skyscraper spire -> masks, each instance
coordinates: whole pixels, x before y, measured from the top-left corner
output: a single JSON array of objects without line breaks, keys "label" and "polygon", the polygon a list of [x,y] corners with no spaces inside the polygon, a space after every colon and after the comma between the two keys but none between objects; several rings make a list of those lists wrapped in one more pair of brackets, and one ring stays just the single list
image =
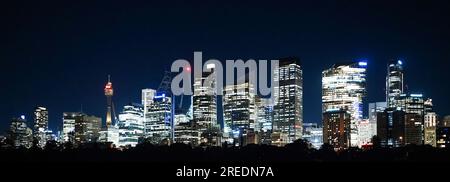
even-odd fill
[{"label": "skyscraper spire", "polygon": [[110,75],[108,75],[108,83],[106,85],[104,90],[106,98],[107,98],[107,105],[106,122],[106,127],[109,128],[111,126],[112,122],[111,111],[112,113],[112,103],[113,89],[112,84],[110,79]]}]

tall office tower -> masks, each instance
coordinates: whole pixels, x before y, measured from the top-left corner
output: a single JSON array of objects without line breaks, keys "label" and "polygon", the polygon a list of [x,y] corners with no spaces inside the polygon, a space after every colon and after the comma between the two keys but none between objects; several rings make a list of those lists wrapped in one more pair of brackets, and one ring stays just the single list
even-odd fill
[{"label": "tall office tower", "polygon": [[272,101],[272,100],[256,96],[255,99],[255,103],[256,117],[257,117],[255,125],[255,131],[258,132],[259,138],[260,139],[259,143],[262,144],[270,145],[271,143],[272,126],[273,120],[273,113],[274,105]]},{"label": "tall office tower", "polygon": [[58,141],[58,137],[56,132],[56,134],[51,130],[47,130],[45,133],[46,137],[46,141]]},{"label": "tall office tower", "polygon": [[106,121],[106,128],[109,128],[112,124],[112,118],[111,114],[112,110],[112,103],[113,89],[112,84],[110,80],[110,76],[108,74],[108,81],[106,85],[105,84],[104,92],[107,99],[107,104]]},{"label": "tall office tower", "polygon": [[397,108],[402,110],[406,112],[407,113],[413,113],[418,114],[423,116],[425,111],[424,108],[424,99],[422,94],[400,94],[399,96],[394,99],[393,104],[395,104]]},{"label": "tall office tower", "polygon": [[436,139],[437,137],[436,146],[438,148],[450,148],[450,127],[438,127],[436,131]]},{"label": "tall office tower", "polygon": [[423,121],[424,116],[416,113],[406,113],[405,116],[405,143],[406,145],[410,144],[421,145],[423,144],[423,138],[424,134],[423,127],[424,119]]},{"label": "tall office tower", "polygon": [[401,110],[397,110],[393,108],[388,108],[383,112],[377,112],[377,135],[380,140],[380,145],[384,147],[399,147],[405,145],[405,112]]},{"label": "tall office tower", "polygon": [[98,142],[108,144],[108,147],[113,148],[115,148],[119,146],[120,145],[119,140],[119,132],[118,123],[116,123],[116,124],[106,128],[102,128],[102,129],[99,133]]},{"label": "tall office tower", "polygon": [[369,120],[370,119],[363,119],[358,122],[358,142],[358,146],[361,147],[361,146],[371,144],[371,140],[373,136],[371,130],[371,126]]},{"label": "tall office tower", "polygon": [[83,114],[79,112],[64,112],[63,115],[63,123],[62,140],[63,142],[67,142],[74,143],[75,141],[75,124],[76,118],[82,116]]},{"label": "tall office tower", "polygon": [[428,98],[425,100],[424,101],[424,115],[429,114],[427,113],[432,113],[433,111],[433,106],[432,99]]},{"label": "tall office tower", "polygon": [[424,117],[424,144],[427,145],[432,145],[430,146],[436,147],[436,138],[437,120],[437,114],[433,112],[428,112]]},{"label": "tall office tower", "polygon": [[139,104],[135,104],[131,103],[124,106],[123,111],[118,115],[119,123],[118,125],[119,129],[119,146],[131,146],[133,147],[137,145],[140,139],[140,138],[144,137],[144,115],[143,106]]},{"label": "tall office tower", "polygon": [[[142,101],[141,103],[144,107],[148,106],[153,103],[154,96],[156,95],[156,90],[147,88],[148,89],[142,89],[141,93],[142,93],[141,97]],[[145,107],[144,110],[145,112]]]},{"label": "tall office tower", "polygon": [[441,122],[439,122],[436,132],[436,144],[438,148],[450,148],[450,115],[448,115],[443,118]]},{"label": "tall office tower", "polygon": [[272,139],[272,144],[280,146],[283,146],[296,140],[302,138],[303,108],[303,72],[298,58],[285,58],[279,60],[279,66],[274,70],[275,74],[273,80],[279,85],[274,87],[274,115]]},{"label": "tall office tower", "polygon": [[347,111],[351,114],[350,125],[350,146],[354,147],[358,146],[358,132],[357,123],[362,120],[363,110],[363,100],[366,95],[366,72],[367,62],[362,61],[360,62],[354,62],[346,64],[335,64],[333,67],[322,72],[322,112],[325,113],[329,110],[343,110]]},{"label": "tall office tower", "polygon": [[145,128],[145,138],[151,143],[159,145],[165,145],[170,143],[172,134],[171,117],[172,104],[171,98],[164,93],[158,93],[154,98],[153,102],[148,107],[146,119],[144,122]]},{"label": "tall office tower", "polygon": [[9,131],[9,138],[12,142],[14,147],[18,148],[21,147],[30,148],[33,144],[33,134],[31,129],[26,125],[26,121],[24,116],[19,117],[21,118],[14,118],[12,119]]},{"label": "tall office tower", "polygon": [[47,140],[46,131],[47,133],[48,127],[48,110],[44,107],[36,107],[34,113],[34,132],[33,130],[35,140],[37,141],[37,146],[41,148],[45,147]]},{"label": "tall office tower", "polygon": [[404,90],[404,75],[403,68],[402,64],[403,64],[401,60],[397,60],[399,61],[390,61],[388,65],[387,71],[386,84],[386,98],[387,106],[390,107],[397,107],[394,102],[394,99],[401,94],[403,94]]},{"label": "tall office tower", "polygon": [[181,143],[193,146],[197,146],[199,144],[200,138],[200,134],[198,130],[196,130],[192,123],[190,118],[185,114],[178,114],[174,116],[175,118],[174,122],[175,127],[174,132],[174,142],[177,143]]},{"label": "tall office tower", "polygon": [[425,111],[424,106],[424,99],[422,94],[401,94],[395,98],[393,102],[397,108],[403,110],[405,113],[405,122],[404,120],[405,128],[405,144],[414,144],[421,145],[423,144],[424,130],[424,115]]},{"label": "tall office tower", "polygon": [[329,109],[323,113],[323,142],[331,145],[337,150],[345,149],[351,147],[350,143],[351,141],[351,114],[345,109]]},{"label": "tall office tower", "polygon": [[223,136],[224,139],[229,139],[229,143],[237,146],[241,146],[246,145],[246,137],[250,134],[254,134],[255,130],[255,122],[256,118],[255,105],[255,100],[254,87],[248,82],[236,85],[228,85],[224,87],[223,106],[224,129]]},{"label": "tall office tower", "polygon": [[387,108],[387,103],[385,102],[377,102],[373,103],[369,103],[369,112],[368,110],[369,118],[369,123],[370,127],[369,136],[372,137],[376,135],[377,135],[377,113],[382,112]]},{"label": "tall office tower", "polygon": [[194,80],[193,110],[193,121],[195,126],[201,134],[201,139],[200,143],[211,146],[220,146],[222,142],[221,141],[221,135],[220,126],[217,120],[217,94],[215,88],[215,80],[209,83],[205,82],[210,75],[214,78],[216,74],[214,70],[215,66],[214,64],[208,64],[206,67],[212,71],[207,73],[203,72],[201,77],[195,77]]},{"label": "tall office tower", "polygon": [[320,148],[323,144],[323,127],[319,127],[317,123],[303,123],[303,130],[304,128],[303,135],[303,139],[309,141],[314,148],[316,149],[320,149]]},{"label": "tall office tower", "polygon": [[446,127],[450,127],[450,115],[446,115],[448,116],[444,116],[440,122],[438,124],[439,126]]},{"label": "tall office tower", "polygon": [[87,143],[97,142],[99,138],[101,129],[102,127],[102,121],[101,117],[89,116],[85,114],[82,114],[78,116],[75,116],[75,142],[76,144]]},{"label": "tall office tower", "polygon": [[148,111],[149,106],[153,103],[155,95],[156,95],[156,90],[146,88],[148,89],[142,89],[142,93],[141,98],[142,99],[141,104],[143,105],[144,117],[144,123],[147,119]]}]

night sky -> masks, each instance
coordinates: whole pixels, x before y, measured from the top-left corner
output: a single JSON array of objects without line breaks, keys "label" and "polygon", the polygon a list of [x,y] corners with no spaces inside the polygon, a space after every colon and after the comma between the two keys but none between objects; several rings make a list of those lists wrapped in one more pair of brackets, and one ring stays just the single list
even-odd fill
[{"label": "night sky", "polygon": [[12,4],[0,3],[0,97],[0,131],[4,131],[12,118],[25,114],[30,122],[34,106],[41,105],[49,108],[50,126],[53,130],[62,128],[62,112],[79,111],[82,104],[85,113],[104,117],[106,100],[102,89],[110,73],[115,91],[114,100],[117,112],[128,102],[140,102],[141,88],[157,88],[162,78],[164,70],[169,70],[173,61],[180,58],[193,60],[193,51],[203,51],[203,59],[271,59],[292,56],[301,58],[304,74],[304,122],[321,122],[321,71],[334,63],[364,58],[368,60],[368,102],[384,101],[386,66],[388,59],[404,59],[407,87],[410,92],[422,92],[433,99],[436,111],[440,116],[450,114],[449,74],[450,62],[450,5],[444,1],[361,2],[357,0],[345,0],[340,2],[326,1],[319,3],[272,3],[261,1],[242,3],[228,3],[169,1],[163,4],[140,1],[104,1],[88,2],[68,1],[64,2],[56,1],[37,2],[33,1],[16,1]]}]

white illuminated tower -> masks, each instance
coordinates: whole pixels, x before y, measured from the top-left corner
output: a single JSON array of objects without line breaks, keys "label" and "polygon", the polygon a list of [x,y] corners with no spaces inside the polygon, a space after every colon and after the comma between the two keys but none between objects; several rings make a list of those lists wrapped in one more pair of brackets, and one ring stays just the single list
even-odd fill
[{"label": "white illuminated tower", "polygon": [[200,143],[204,143],[209,146],[221,146],[220,126],[217,122],[217,94],[215,90],[215,78],[211,83],[206,82],[207,78],[211,75],[213,78],[216,77],[215,68],[215,64],[208,64],[206,68],[211,69],[211,72],[203,72],[200,77],[195,77],[194,79],[193,112],[193,121],[196,128],[201,134],[201,139]]},{"label": "white illuminated tower", "polygon": [[350,122],[350,145],[347,146],[357,146],[358,142],[358,132],[357,123],[362,120],[363,110],[363,99],[366,95],[366,72],[367,62],[362,61],[360,62],[353,62],[345,64],[335,64],[333,67],[322,72],[322,113],[325,114],[329,112],[340,111],[347,112],[351,115]]},{"label": "white illuminated tower", "polygon": [[36,107],[34,113],[34,138],[38,141],[37,145],[41,148],[45,147],[47,136],[46,137],[46,132],[48,129],[48,112],[47,108],[43,107]]},{"label": "white illuminated tower", "polygon": [[229,85],[225,86],[224,90],[223,103],[224,137],[227,137],[233,143],[238,146],[242,146],[253,142],[248,142],[245,137],[255,132],[255,123],[256,119],[255,104],[255,97],[253,89],[254,89],[253,85],[248,82],[240,84],[234,85]]},{"label": "white illuminated tower", "polygon": [[394,103],[395,98],[399,96],[404,93],[404,83],[403,79],[404,75],[403,70],[403,63],[400,59],[396,61],[391,61],[388,65],[386,81],[386,97],[387,107],[397,107]]},{"label": "white illuminated tower", "polygon": [[112,110],[112,103],[113,89],[112,84],[110,80],[110,75],[108,75],[108,83],[106,85],[104,89],[105,95],[107,99],[107,105],[106,122],[106,127],[109,128],[112,124],[112,118],[111,114]]},{"label": "white illuminated tower", "polygon": [[134,147],[138,144],[139,138],[144,136],[144,121],[143,106],[139,104],[129,104],[124,106],[123,111],[118,115],[119,121],[119,146],[127,146],[129,145]]},{"label": "white illuminated tower", "polygon": [[303,72],[302,67],[298,58],[284,58],[280,59],[279,66],[275,68],[274,82],[279,82],[278,86],[274,86],[274,118],[273,122],[272,145],[283,146],[296,140],[302,138],[303,108]]}]

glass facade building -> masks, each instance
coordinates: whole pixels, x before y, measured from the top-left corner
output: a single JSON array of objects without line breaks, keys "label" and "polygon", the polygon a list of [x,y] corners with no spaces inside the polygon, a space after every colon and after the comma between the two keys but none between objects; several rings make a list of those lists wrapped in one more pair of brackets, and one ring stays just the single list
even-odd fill
[{"label": "glass facade building", "polygon": [[369,103],[369,109],[368,113],[369,117],[370,133],[369,132],[370,137],[377,135],[377,113],[382,112],[387,108],[387,102],[376,102],[374,103]]},{"label": "glass facade building", "polygon": [[140,138],[144,136],[144,117],[143,106],[139,104],[128,104],[124,106],[123,111],[118,115],[119,123],[118,125],[119,129],[119,146],[131,146],[133,147],[137,145],[140,139]]},{"label": "glass facade building", "polygon": [[67,142],[74,143],[75,131],[75,122],[77,118],[77,117],[81,117],[83,114],[79,112],[64,112],[63,115],[63,127],[62,134],[61,139],[62,137],[62,142]]},{"label": "glass facade building", "polygon": [[150,104],[147,109],[148,109],[144,124],[145,130],[145,138],[150,142],[154,144],[160,144],[165,145],[170,143],[172,139],[172,128],[171,117],[172,103],[171,98],[164,93],[158,93],[154,97],[153,103]]},{"label": "glass facade building", "polygon": [[102,127],[102,119],[99,117],[93,116],[89,116],[85,114],[83,114],[79,116],[76,116],[75,123],[75,142],[76,144],[87,143],[98,142],[98,140],[100,136],[100,132]]},{"label": "glass facade building", "polygon": [[243,138],[249,134],[255,132],[256,122],[255,97],[253,87],[249,82],[237,85],[231,85],[225,86],[224,90],[223,103],[223,118],[224,120],[223,139],[228,141],[230,143],[239,146],[243,146]]},{"label": "glass facade building", "polygon": [[331,145],[336,150],[346,149],[350,147],[351,139],[351,116],[350,112],[344,109],[330,109],[323,113],[323,142]]},{"label": "glass facade building", "polygon": [[256,116],[257,117],[255,125],[255,131],[258,133],[260,142],[258,143],[263,144],[270,145],[271,143],[271,136],[273,128],[272,123],[273,125],[273,115],[274,105],[272,100],[256,96],[255,98],[255,102]]},{"label": "glass facade building", "polygon": [[396,61],[390,61],[388,65],[387,71],[386,84],[386,98],[387,106],[390,107],[397,107],[395,102],[394,101],[396,97],[397,97],[404,92],[404,78],[403,63],[400,59]]},{"label": "glass facade building", "polygon": [[426,145],[430,145],[434,147],[436,147],[436,133],[438,121],[437,120],[437,114],[433,112],[428,112],[430,113],[425,114],[424,119],[424,144]]},{"label": "glass facade building", "polygon": [[34,129],[33,134],[34,132],[34,138],[37,142],[37,146],[41,148],[45,147],[47,140],[46,131],[47,133],[48,127],[48,112],[47,108],[43,107],[36,107],[34,111]]},{"label": "glass facade building", "polygon": [[[193,122],[194,126],[201,134],[201,138],[200,143],[210,146],[221,146],[221,129],[217,119],[217,96],[215,82],[216,73],[215,72],[215,65],[213,64],[206,65],[208,69],[211,69],[211,72],[203,72],[200,77],[195,77],[194,79],[193,112]],[[211,82],[207,83],[208,77],[212,77]]]},{"label": "glass facade building", "polygon": [[26,121],[24,116],[19,117],[21,118],[14,118],[12,119],[8,135],[10,140],[11,140],[14,147],[17,148],[21,147],[30,148],[33,144],[33,133],[31,128],[27,127]]},{"label": "glass facade building", "polygon": [[274,82],[278,84],[274,88],[274,114],[273,127],[272,144],[280,146],[283,146],[296,140],[302,138],[303,108],[303,72],[298,58],[284,58],[279,60],[279,66],[274,69]]},{"label": "glass facade building", "polygon": [[316,123],[303,123],[303,139],[306,140],[311,143],[312,147],[316,149],[320,149],[323,144],[323,128],[318,126],[318,124]]},{"label": "glass facade building", "polygon": [[332,66],[332,68],[322,71],[322,111],[324,114],[329,110],[343,110],[351,114],[350,123],[350,146],[358,146],[358,130],[357,125],[363,116],[363,101],[366,95],[366,72],[367,62],[351,62],[353,63],[341,64],[336,64]]}]

